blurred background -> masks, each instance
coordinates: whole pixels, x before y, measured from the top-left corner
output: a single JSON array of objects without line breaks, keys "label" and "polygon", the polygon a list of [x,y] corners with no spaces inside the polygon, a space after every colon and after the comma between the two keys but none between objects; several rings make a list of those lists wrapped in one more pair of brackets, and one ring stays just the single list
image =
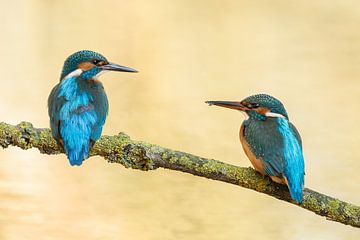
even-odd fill
[{"label": "blurred background", "polygon": [[[178,0],[168,1],[164,0],[44,1],[1,1],[0,44],[0,74],[1,78],[0,121],[16,124],[24,120],[32,122],[37,127],[48,127],[47,98],[52,87],[58,82],[63,62],[68,55],[83,48],[101,52],[111,61],[140,70],[139,74],[109,73],[102,77],[110,102],[110,113],[103,133],[109,135],[124,131],[133,138],[241,166],[250,166],[238,140],[239,127],[244,118],[239,112],[207,106],[205,100],[239,100],[254,93],[267,93],[277,97],[285,104],[291,120],[302,134],[306,166],[306,187],[360,205],[359,185],[360,179],[360,126],[358,122],[360,95],[360,2],[355,0],[341,1],[304,1]],[[310,212],[259,193],[232,185],[164,169],[148,172],[126,169],[122,165],[109,164],[99,157],[92,157],[80,167],[70,167],[65,155],[49,156],[41,154],[35,149],[26,151],[12,147],[0,151],[0,239],[163,239],[359,239],[359,229],[328,221]]]}]

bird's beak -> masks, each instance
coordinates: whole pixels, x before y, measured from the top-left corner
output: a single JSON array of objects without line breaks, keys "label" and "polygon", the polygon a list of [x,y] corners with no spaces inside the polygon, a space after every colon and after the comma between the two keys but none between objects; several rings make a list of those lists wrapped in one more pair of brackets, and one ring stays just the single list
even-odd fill
[{"label": "bird's beak", "polygon": [[249,110],[248,108],[241,104],[241,102],[229,101],[206,101],[205,103],[209,104],[209,106],[214,105],[227,108],[243,111]]},{"label": "bird's beak", "polygon": [[108,63],[108,64],[100,66],[100,67],[102,70],[113,71],[132,72],[138,72],[137,70],[124,66],[123,66],[116,64],[112,63]]}]

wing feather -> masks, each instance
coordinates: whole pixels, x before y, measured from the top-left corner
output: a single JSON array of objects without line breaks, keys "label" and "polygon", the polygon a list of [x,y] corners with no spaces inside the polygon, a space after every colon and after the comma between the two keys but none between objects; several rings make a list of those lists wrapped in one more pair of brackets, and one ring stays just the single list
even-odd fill
[{"label": "wing feather", "polygon": [[53,138],[57,140],[59,142],[61,142],[60,127],[61,122],[60,117],[60,110],[63,105],[66,101],[64,97],[58,97],[59,89],[59,84],[57,84],[52,90],[48,98],[48,114],[50,118],[50,126],[52,133]]}]

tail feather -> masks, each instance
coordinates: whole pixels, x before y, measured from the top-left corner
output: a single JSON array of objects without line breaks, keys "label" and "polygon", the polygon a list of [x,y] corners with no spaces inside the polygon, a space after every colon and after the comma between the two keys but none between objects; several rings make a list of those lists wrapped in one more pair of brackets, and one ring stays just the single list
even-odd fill
[{"label": "tail feather", "polygon": [[[292,199],[293,199],[299,203],[302,201],[303,194],[302,192],[304,184],[304,159],[302,151],[301,142],[300,138],[297,133],[297,130],[287,120],[279,118],[279,129],[283,136],[284,142],[284,157],[285,165],[284,172]],[[291,129],[294,128],[295,130]]]},{"label": "tail feather", "polygon": [[79,148],[77,149],[70,149],[66,151],[71,166],[78,166],[82,165],[82,162],[88,158],[89,152],[89,145],[84,145],[86,146],[79,146]]},{"label": "tail feather", "polygon": [[294,179],[294,176],[290,177],[291,178],[286,178],[287,184],[290,192],[291,198],[297,202],[297,203],[301,203],[303,198],[303,190],[304,180],[303,176],[298,176],[298,178]]},{"label": "tail feather", "polygon": [[60,131],[64,145],[65,150],[71,165],[80,166],[84,160],[88,158],[90,146],[90,140],[93,127],[96,121],[96,115],[94,111],[87,111],[80,114],[73,114],[67,119],[63,121],[61,126]]}]

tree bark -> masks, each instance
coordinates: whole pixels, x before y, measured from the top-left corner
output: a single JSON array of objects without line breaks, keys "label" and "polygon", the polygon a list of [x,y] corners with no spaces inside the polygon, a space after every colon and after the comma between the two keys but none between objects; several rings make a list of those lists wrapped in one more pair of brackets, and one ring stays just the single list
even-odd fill
[{"label": "tree bark", "polygon": [[[160,167],[184,172],[210,179],[226,182],[257,191],[298,206],[313,212],[318,215],[325,216],[326,219],[360,228],[360,207],[320,193],[307,188],[304,189],[304,195],[302,203],[298,204],[291,200],[287,187],[273,182],[267,177],[263,177],[251,168],[239,167],[215,160],[200,157],[187,153],[164,148],[156,145],[138,141],[131,140],[124,132],[114,136],[102,136],[95,144],[90,153],[91,156],[98,155],[103,157],[109,162],[122,164],[127,168],[143,170],[154,170]],[[63,150],[52,137],[50,130],[42,128],[34,128],[31,123],[23,122],[15,126],[4,123],[0,123],[0,144],[4,149],[10,145],[17,146],[23,149],[36,148],[42,153],[47,154],[59,154],[64,152]]]}]

